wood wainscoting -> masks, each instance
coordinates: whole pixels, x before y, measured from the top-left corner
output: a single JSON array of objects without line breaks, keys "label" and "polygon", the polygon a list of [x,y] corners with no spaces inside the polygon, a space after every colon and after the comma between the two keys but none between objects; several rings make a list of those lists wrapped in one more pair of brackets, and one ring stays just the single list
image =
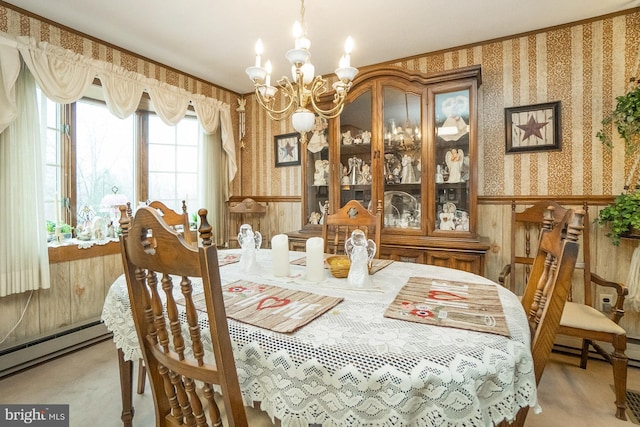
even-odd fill
[{"label": "wood wainscoting", "polygon": [[[273,237],[274,235],[301,228],[301,197],[297,196],[278,196],[274,197],[264,196],[248,196],[234,196],[230,198],[227,207],[231,204],[236,204],[247,198],[250,198],[259,203],[267,206],[266,218],[261,221],[268,230],[269,237]],[[239,216],[230,216],[227,209],[228,221],[225,236],[229,236],[237,234],[241,225]],[[262,248],[270,248],[270,241],[263,241]],[[267,230],[259,230],[263,235]]]},{"label": "wood wainscoting", "polygon": [[0,376],[59,355],[108,336],[108,332],[100,322],[103,304],[107,293],[113,281],[123,273],[122,260],[119,251],[119,243],[114,241],[104,245],[95,245],[86,249],[80,249],[75,245],[49,248],[50,264],[50,288],[10,295],[2,298],[2,310],[0,310],[0,337],[9,334],[6,340],[0,347]]}]

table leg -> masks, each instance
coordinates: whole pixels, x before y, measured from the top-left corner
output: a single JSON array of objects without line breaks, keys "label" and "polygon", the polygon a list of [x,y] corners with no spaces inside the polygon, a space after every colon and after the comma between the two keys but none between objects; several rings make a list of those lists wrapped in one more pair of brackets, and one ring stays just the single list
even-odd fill
[{"label": "table leg", "polygon": [[132,390],[133,368],[133,361],[124,361],[124,352],[118,347],[118,359],[120,379],[122,403],[122,407],[121,420],[123,421],[124,427],[132,427],[132,421],[135,411],[132,404]]}]

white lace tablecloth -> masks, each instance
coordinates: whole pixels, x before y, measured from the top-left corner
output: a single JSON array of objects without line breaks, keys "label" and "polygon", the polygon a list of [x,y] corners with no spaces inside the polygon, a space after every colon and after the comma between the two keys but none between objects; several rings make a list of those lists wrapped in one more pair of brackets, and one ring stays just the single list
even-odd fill
[{"label": "white lace tablecloth", "polygon": [[[335,279],[326,271],[327,280],[320,284],[307,282],[303,279],[305,267],[291,265],[291,277],[279,279],[270,272],[270,250],[260,250],[257,257],[263,273],[250,275],[240,272],[238,262],[220,268],[223,285],[240,279],[346,298],[338,306],[292,334],[276,333],[229,319],[230,334],[233,342],[238,374],[245,403],[261,402],[261,409],[281,420],[283,426],[302,427],[314,423],[327,426],[491,426],[504,419],[511,420],[522,406],[538,406],[528,325],[520,302],[513,293],[497,285],[511,337],[391,319],[383,317],[384,310],[410,276],[420,276],[492,284],[488,279],[461,271],[419,264],[395,262],[372,276],[374,290],[350,290],[345,279]],[[102,318],[107,328],[113,332],[116,345],[123,350],[126,360],[136,360],[141,357],[129,305],[124,276],[114,282],[106,298]],[[290,252],[292,261],[304,254]],[[239,253],[232,250],[220,253]]]}]

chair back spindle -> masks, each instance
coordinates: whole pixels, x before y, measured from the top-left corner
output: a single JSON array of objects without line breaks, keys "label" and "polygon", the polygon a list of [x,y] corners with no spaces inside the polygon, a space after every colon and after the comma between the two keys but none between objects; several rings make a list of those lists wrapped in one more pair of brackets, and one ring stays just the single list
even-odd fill
[{"label": "chair back spindle", "polygon": [[362,230],[369,239],[373,240],[376,244],[376,251],[375,258],[379,258],[382,222],[382,201],[378,200],[375,214],[370,212],[358,201],[354,200],[350,200],[334,214],[329,214],[329,204],[325,203],[322,221],[322,237],[324,240],[324,252],[332,254],[344,254],[344,244],[347,239],[351,237],[351,233],[356,229]]}]

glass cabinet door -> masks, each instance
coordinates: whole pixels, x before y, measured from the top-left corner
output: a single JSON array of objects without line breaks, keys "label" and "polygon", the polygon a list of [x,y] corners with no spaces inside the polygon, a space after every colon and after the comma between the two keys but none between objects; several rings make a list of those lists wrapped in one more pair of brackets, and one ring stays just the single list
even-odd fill
[{"label": "glass cabinet door", "polygon": [[306,203],[304,207],[306,225],[312,225],[319,224],[325,204],[329,201],[330,177],[329,157],[328,124],[326,119],[321,117],[317,116],[314,131],[306,145],[305,162],[305,175],[303,182],[306,186]]},{"label": "glass cabinet door", "polygon": [[339,207],[343,206],[350,200],[357,200],[372,211],[376,207],[371,205],[372,197],[373,174],[372,155],[372,94],[370,89],[363,92],[352,100],[349,104],[346,104],[340,116],[340,123],[339,166],[338,164],[340,181],[339,186]]},{"label": "glass cabinet door", "polygon": [[435,93],[434,97],[435,119],[435,130],[434,159],[435,169],[434,192],[435,197],[434,214],[434,229],[438,232],[470,232],[470,217],[471,213],[470,190],[470,88],[442,93]]},{"label": "glass cabinet door", "polygon": [[383,86],[382,91],[384,133],[383,137],[384,145],[384,153],[382,161],[383,168],[384,204],[384,227],[400,230],[411,230],[422,229],[421,205],[422,201],[422,131],[421,96],[390,86]]}]

